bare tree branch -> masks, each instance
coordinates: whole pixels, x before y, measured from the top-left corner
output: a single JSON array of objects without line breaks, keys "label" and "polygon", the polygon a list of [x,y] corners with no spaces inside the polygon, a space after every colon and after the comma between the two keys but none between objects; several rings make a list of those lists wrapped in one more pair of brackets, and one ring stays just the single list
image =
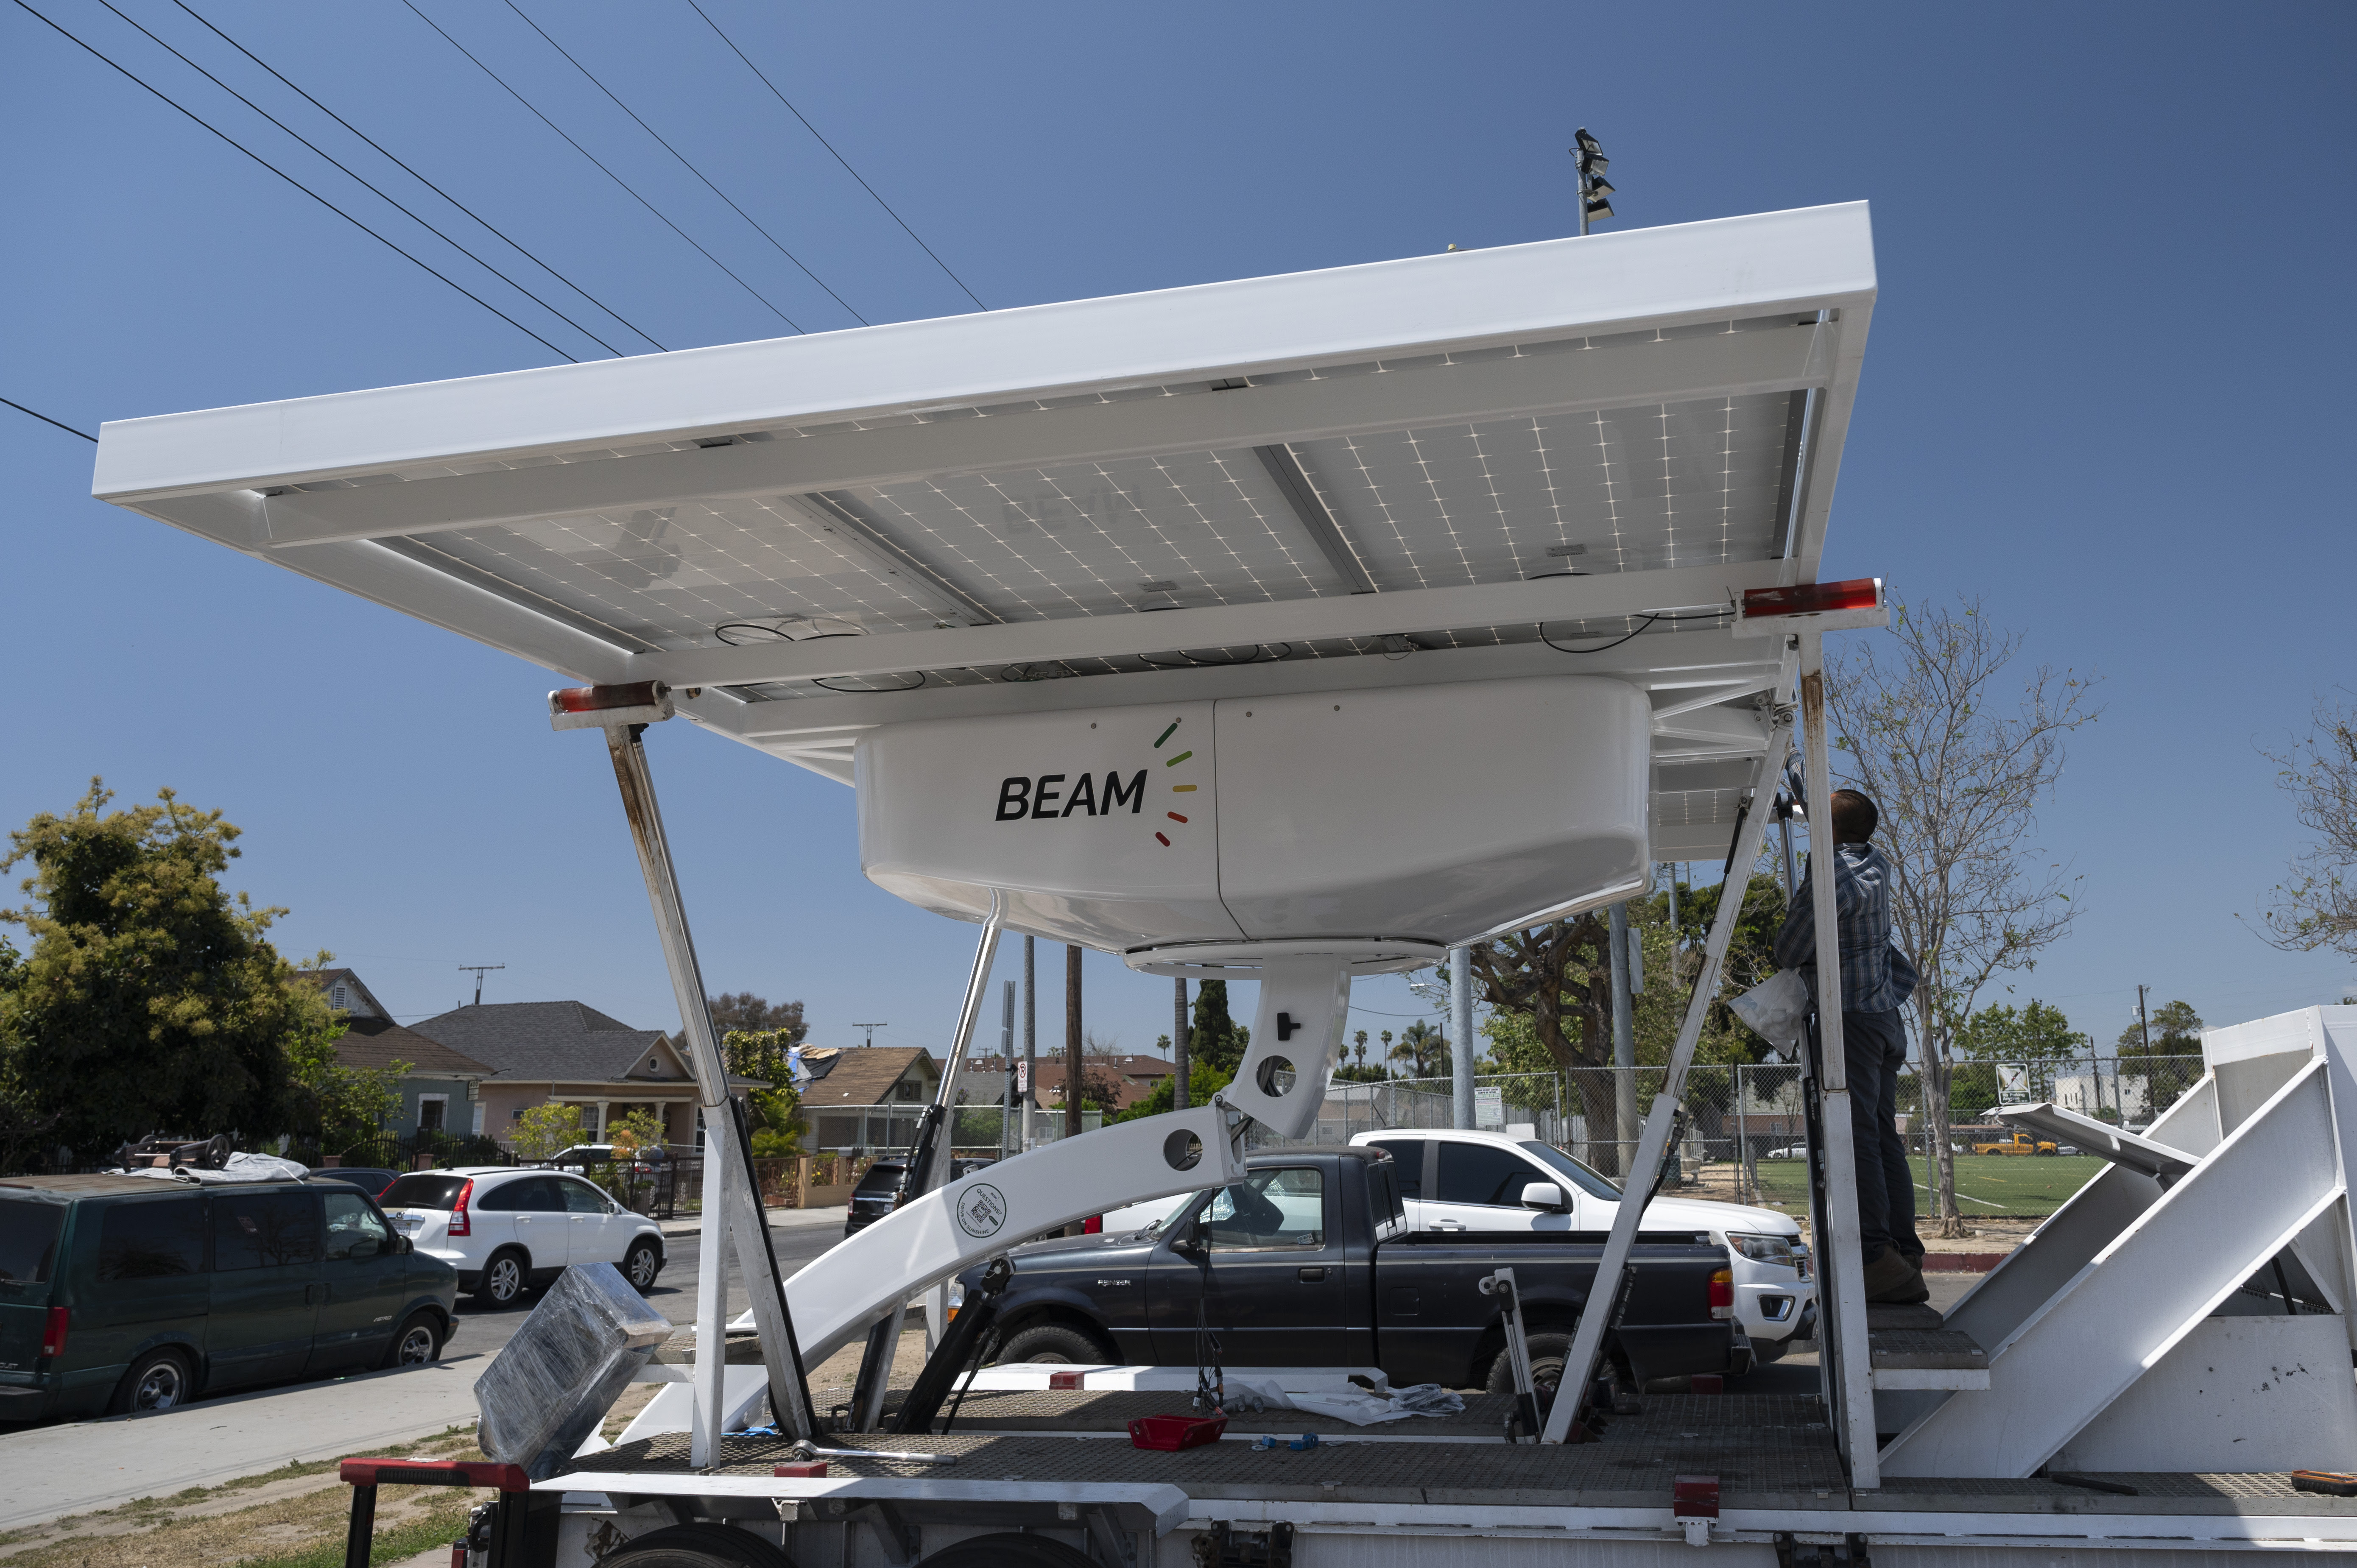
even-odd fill
[{"label": "bare tree branch", "polygon": [[1937,1170],[1936,1197],[1942,1235],[1959,1235],[1947,1101],[1955,1035],[1981,990],[1998,973],[2033,968],[2039,952],[2065,935],[2077,910],[2070,891],[2079,882],[2033,843],[2035,811],[2062,772],[2065,736],[2099,716],[2088,679],[2043,665],[2026,675],[2012,703],[1999,681],[2020,650],[2021,637],[1994,627],[1976,600],[1965,599],[1958,611],[1896,607],[1892,643],[1864,642],[1828,660],[1829,701],[1842,774],[1878,803],[1881,822],[1875,836],[1892,863],[1893,937],[1921,976],[1913,1002],[1924,1051],[1924,1112]]},{"label": "bare tree branch", "polygon": [[2282,950],[2307,951],[2327,947],[2357,957],[2357,705],[2321,698],[2315,708],[2310,732],[2281,754],[2262,751],[2279,767],[2279,786],[2293,799],[2296,820],[2317,839],[2289,863],[2287,880],[2272,890],[2271,907],[2262,912],[2263,938]]}]

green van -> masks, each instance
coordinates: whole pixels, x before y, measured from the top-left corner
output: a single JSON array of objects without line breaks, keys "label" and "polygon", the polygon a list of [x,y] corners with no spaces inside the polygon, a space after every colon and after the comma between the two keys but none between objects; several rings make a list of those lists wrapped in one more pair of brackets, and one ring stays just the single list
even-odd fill
[{"label": "green van", "polygon": [[295,1180],[202,1185],[115,1174],[0,1178],[0,1423],[167,1410],[200,1395],[243,1386],[434,1360],[453,1331],[457,1273],[449,1264],[413,1251],[366,1195],[349,1184]]}]

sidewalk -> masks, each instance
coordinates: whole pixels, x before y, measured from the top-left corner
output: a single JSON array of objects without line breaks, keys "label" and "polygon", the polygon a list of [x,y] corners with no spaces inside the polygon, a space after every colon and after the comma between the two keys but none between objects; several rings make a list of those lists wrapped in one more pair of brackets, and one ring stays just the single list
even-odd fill
[{"label": "sidewalk", "polygon": [[[819,1226],[829,1227],[839,1231],[847,1220],[847,1205],[803,1209],[770,1208],[765,1210],[766,1222],[773,1230]],[[703,1228],[702,1215],[699,1214],[657,1222],[666,1239],[700,1237]]]},{"label": "sidewalk", "polygon": [[[203,1401],[167,1412],[24,1428],[0,1436],[0,1531],[270,1470],[290,1462],[341,1458],[370,1444],[388,1444],[426,1436],[477,1420],[474,1383],[491,1358],[463,1354],[437,1363]],[[368,1389],[357,1402],[351,1389],[363,1383]]]}]

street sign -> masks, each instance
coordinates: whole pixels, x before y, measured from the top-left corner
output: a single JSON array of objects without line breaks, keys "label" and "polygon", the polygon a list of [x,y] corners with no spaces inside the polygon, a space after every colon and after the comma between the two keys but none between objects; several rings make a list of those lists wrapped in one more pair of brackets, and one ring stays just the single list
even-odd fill
[{"label": "street sign", "polygon": [[1474,1090],[1475,1107],[1475,1124],[1477,1128],[1501,1128],[1504,1124],[1504,1112],[1501,1089],[1495,1086],[1477,1086]]}]

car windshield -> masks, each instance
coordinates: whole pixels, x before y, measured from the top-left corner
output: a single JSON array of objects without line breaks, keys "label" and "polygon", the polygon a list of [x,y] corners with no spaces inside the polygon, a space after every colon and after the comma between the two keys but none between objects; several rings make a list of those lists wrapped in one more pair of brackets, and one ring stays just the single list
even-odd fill
[{"label": "car windshield", "polygon": [[382,1192],[379,1198],[380,1206],[387,1209],[403,1208],[450,1211],[453,1208],[458,1194],[466,1184],[466,1177],[435,1174],[414,1174],[400,1177]]},{"label": "car windshield", "polygon": [[1565,1177],[1590,1197],[1616,1200],[1621,1197],[1621,1189],[1608,1178],[1562,1151],[1537,1140],[1524,1140],[1519,1144],[1523,1149]]}]

